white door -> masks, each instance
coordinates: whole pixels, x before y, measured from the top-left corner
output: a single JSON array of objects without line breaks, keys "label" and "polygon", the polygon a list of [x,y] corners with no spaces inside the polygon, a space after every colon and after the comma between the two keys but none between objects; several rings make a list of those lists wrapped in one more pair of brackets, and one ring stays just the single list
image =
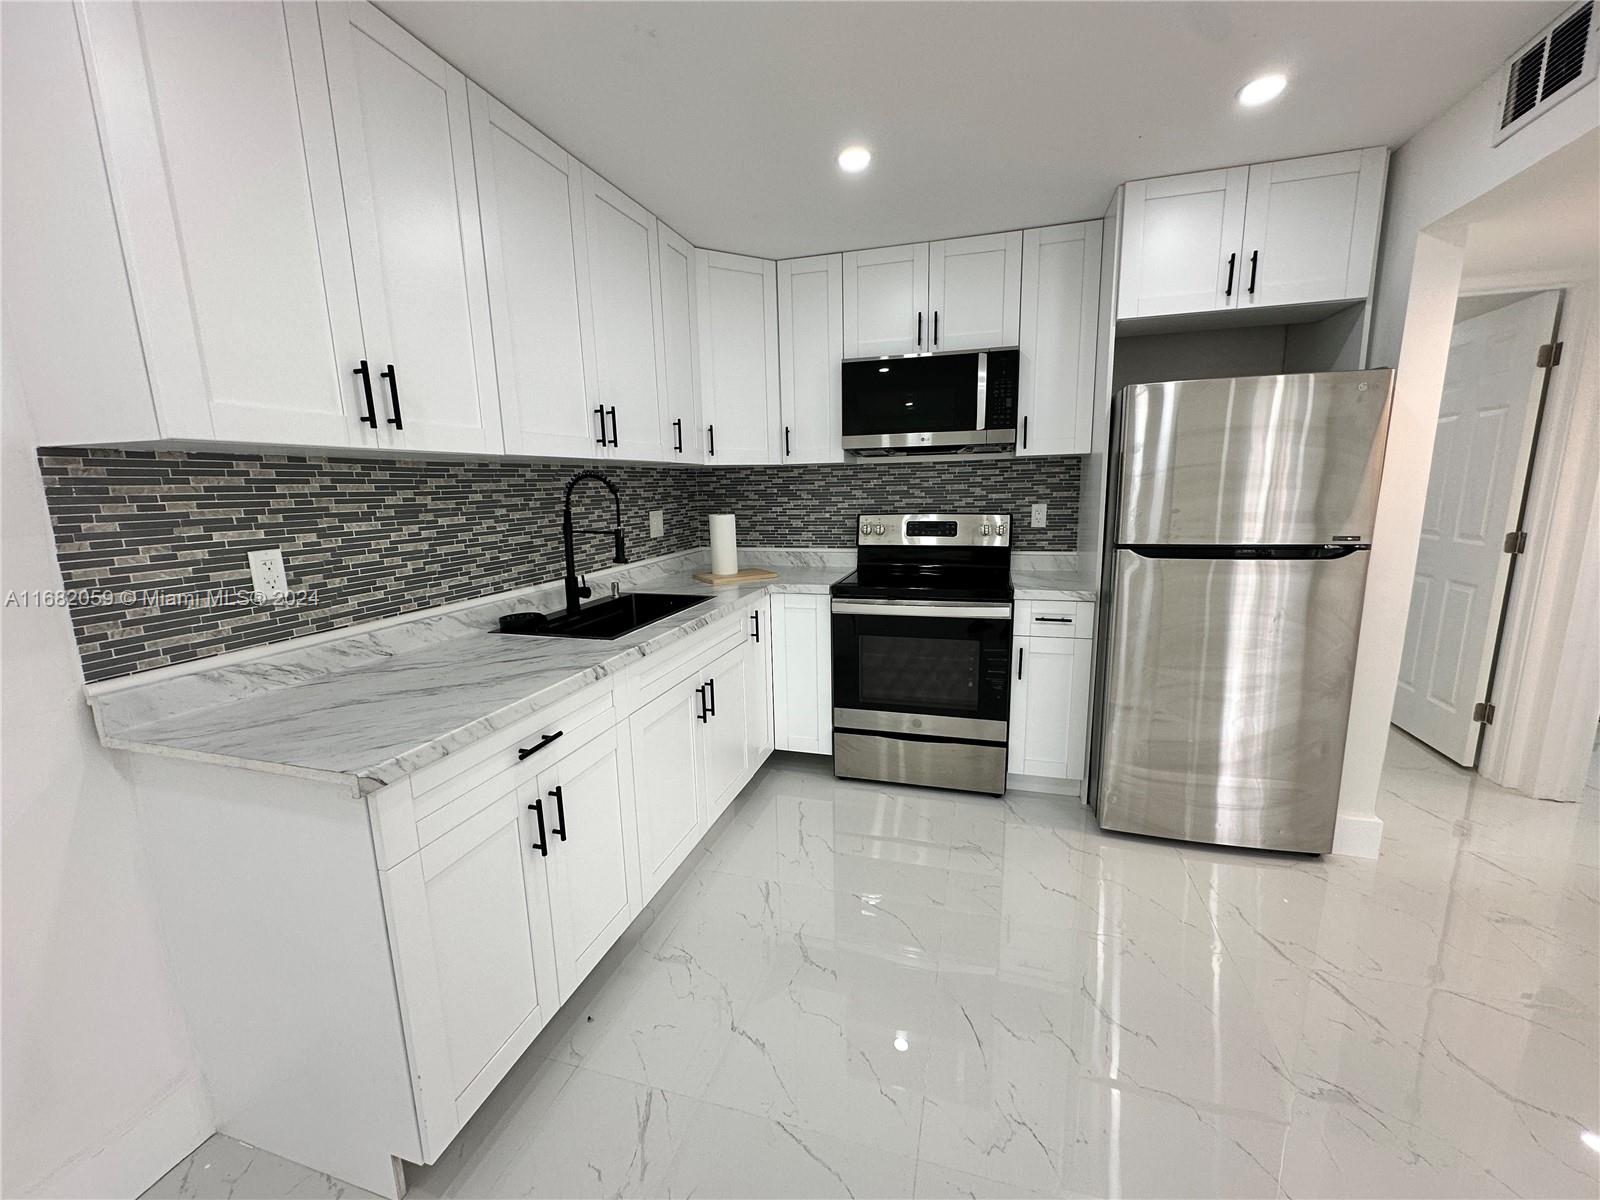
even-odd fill
[{"label": "white door", "polygon": [[505,452],[513,454],[586,457],[595,449],[594,425],[584,371],[584,352],[579,316],[580,278],[587,273],[586,248],[581,232],[581,190],[576,181],[577,168],[562,149],[476,85],[468,84]]},{"label": "white door", "polygon": [[1241,247],[1245,214],[1249,167],[1240,167],[1127,183],[1124,194],[1124,222],[1118,316],[1123,318],[1206,311],[1234,307],[1240,295]]},{"label": "white door", "polygon": [[842,255],[832,254],[781,261],[777,265],[780,384],[782,416],[782,461],[788,463],[843,462],[840,365],[843,357],[843,306]]},{"label": "white door", "polygon": [[633,714],[628,720],[641,881],[641,903],[647,903],[698,843],[704,829],[698,797],[697,761],[693,750],[698,734],[699,701],[696,677],[691,676]]},{"label": "white door", "polygon": [[749,748],[748,769],[752,772],[766,760],[774,747],[772,677],[773,634],[770,602],[764,598],[749,613],[749,639],[746,644],[747,668],[746,740]]},{"label": "white door", "polygon": [[774,736],[776,749],[828,755],[832,750],[831,651],[829,597],[782,593],[772,595]]},{"label": "white door", "polygon": [[696,253],[702,417],[707,427],[707,461],[719,464],[764,464],[779,461],[780,423],[776,265],[773,261],[698,249]]},{"label": "white door", "polygon": [[664,443],[675,461],[698,463],[704,461],[704,442],[698,389],[696,291],[693,248],[685,239],[658,221],[659,289],[659,321],[662,332],[662,361],[660,366]]},{"label": "white door", "polygon": [[702,730],[704,822],[707,827],[713,824],[737,794],[749,774],[750,748],[745,712],[749,697],[746,648],[741,642],[721,655],[703,671],[705,721]]},{"label": "white door", "polygon": [[390,444],[423,450],[500,452],[502,443],[487,288],[465,77],[369,3],[324,3],[318,6],[363,328],[382,427]]},{"label": "white door", "polygon": [[1014,346],[1018,345],[1023,246],[1023,236],[1020,230],[930,243],[928,275],[931,349],[937,352]]},{"label": "white door", "polygon": [[930,348],[927,306],[929,263],[929,248],[927,242],[908,245],[849,252],[842,254],[844,337],[843,357],[848,358],[917,353]]},{"label": "white door", "polygon": [[1090,452],[1096,391],[1095,382],[1100,315],[1101,220],[1025,231],[1024,238],[1020,338],[1018,441],[1016,451],[1019,456],[1085,454]]},{"label": "white door", "polygon": [[634,840],[634,799],[630,778],[624,773],[616,729],[601,734],[540,775],[531,792],[526,785],[518,791],[524,805],[540,804],[548,855],[543,857],[548,876],[550,910],[555,944],[557,976],[563,1003],[626,928],[642,906],[636,871],[637,858]]},{"label": "white door", "polygon": [[1536,366],[1537,347],[1551,340],[1559,295],[1550,291],[1459,323],[1453,333],[1439,416],[1413,589],[1392,721],[1461,765],[1474,764],[1481,726],[1473,719],[1473,705],[1485,699],[1511,557],[1504,550],[1505,535],[1516,527],[1526,479],[1544,371]]},{"label": "white door", "polygon": [[1083,779],[1092,643],[1086,639],[1051,637],[1015,638],[1009,740],[1008,766],[1011,773],[1063,779]]},{"label": "white door", "polygon": [[1240,305],[1259,306],[1362,298],[1369,295],[1379,227],[1387,152],[1379,147],[1250,166],[1240,267],[1242,290],[1238,293]]},{"label": "white door", "polygon": [[593,362],[595,418],[606,444],[614,456],[649,460],[675,456],[663,445],[658,352],[661,332],[657,324],[657,221],[648,211],[584,166],[581,170],[589,272],[588,315]]},{"label": "white door", "polygon": [[109,175],[119,196],[128,262],[150,376],[168,436],[335,446],[379,444],[377,430],[359,424],[361,387],[353,372],[364,353],[332,128],[325,101],[326,83],[314,9],[272,4],[95,4],[80,8]]}]

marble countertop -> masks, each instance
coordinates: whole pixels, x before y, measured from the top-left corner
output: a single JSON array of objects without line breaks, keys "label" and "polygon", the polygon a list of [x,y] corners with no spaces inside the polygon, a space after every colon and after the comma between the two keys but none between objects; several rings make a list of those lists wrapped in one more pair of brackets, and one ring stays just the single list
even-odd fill
[{"label": "marble countertop", "polygon": [[1096,601],[1098,593],[1095,581],[1085,572],[1078,570],[1032,570],[1013,567],[1011,575],[1016,600],[1067,600]]}]

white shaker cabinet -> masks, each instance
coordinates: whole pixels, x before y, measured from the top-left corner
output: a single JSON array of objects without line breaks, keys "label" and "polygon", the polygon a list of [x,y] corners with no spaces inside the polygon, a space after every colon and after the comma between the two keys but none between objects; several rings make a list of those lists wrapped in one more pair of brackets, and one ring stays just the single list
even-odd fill
[{"label": "white shaker cabinet", "polygon": [[1021,281],[1024,253],[1022,232],[1015,231],[932,242],[928,254],[928,309],[930,314],[929,339],[934,352],[1006,347],[1018,345]]},{"label": "white shaker cabinet", "polygon": [[[386,444],[375,427],[362,425],[361,387],[353,371],[365,356],[315,9],[308,6],[96,3],[78,9],[106,162],[149,376],[163,436],[337,446]],[[105,436],[103,422],[82,436]]]},{"label": "white shaker cabinet", "polygon": [[1242,240],[1249,167],[1237,167],[1125,184],[1122,262],[1118,317],[1129,318],[1233,308],[1239,292],[1239,249]]},{"label": "white shaker cabinet", "polygon": [[699,677],[691,673],[631,715],[628,721],[643,904],[648,902],[698,843],[704,828],[699,798],[700,782],[699,756],[694,753],[700,719]]},{"label": "white shaker cabinet", "polygon": [[587,246],[582,234],[582,193],[577,178],[579,167],[562,149],[476,85],[469,83],[469,99],[505,451],[512,454],[585,457],[595,453],[597,436],[586,376],[579,296],[587,284]]},{"label": "white shaker cabinet", "polygon": [[754,702],[749,683],[749,655],[742,640],[725,651],[703,669],[701,706],[704,824],[708,827],[714,823],[746,782],[753,767],[753,751],[747,723],[747,708]]},{"label": "white shaker cabinet", "polygon": [[774,743],[777,749],[827,755],[832,752],[831,629],[830,596],[778,592],[771,597],[773,636],[772,688]]},{"label": "white shaker cabinet", "polygon": [[843,255],[832,254],[780,261],[777,265],[780,389],[782,420],[781,461],[787,463],[822,463],[843,461],[841,414],[841,363],[843,356]]},{"label": "white shaker cabinet", "polygon": [[908,245],[846,252],[842,256],[843,314],[843,357],[848,358],[917,353],[931,348],[927,307],[929,250],[927,242]]},{"label": "white shaker cabinet", "polygon": [[755,604],[749,616],[750,625],[749,640],[746,644],[748,702],[746,709],[747,743],[749,747],[748,770],[753,773],[769,756],[774,747],[772,688],[773,642],[770,599],[762,599]]},{"label": "white shaker cabinet", "polygon": [[424,450],[500,452],[502,440],[466,82],[463,75],[382,13],[367,3],[322,3],[317,6],[329,88],[362,323],[380,422],[391,445]]},{"label": "white shaker cabinet", "polygon": [[1090,221],[1025,231],[1023,235],[1017,456],[1087,454],[1091,448],[1097,346],[1100,321],[1102,221]]},{"label": "white shaker cabinet", "polygon": [[659,377],[662,400],[663,443],[672,460],[697,463],[704,460],[704,442],[698,383],[698,332],[694,248],[683,238],[658,220],[658,312],[661,331]]},{"label": "white shaker cabinet", "polygon": [[1008,768],[1014,774],[1063,779],[1083,779],[1088,695],[1091,683],[1092,643],[1083,639],[1046,637],[1019,637],[1015,639],[1009,736]]},{"label": "white shaker cabinet", "polygon": [[776,263],[767,260],[699,249],[695,250],[700,357],[699,370],[702,421],[706,427],[706,462],[716,464],[764,464],[780,461],[780,416]]}]

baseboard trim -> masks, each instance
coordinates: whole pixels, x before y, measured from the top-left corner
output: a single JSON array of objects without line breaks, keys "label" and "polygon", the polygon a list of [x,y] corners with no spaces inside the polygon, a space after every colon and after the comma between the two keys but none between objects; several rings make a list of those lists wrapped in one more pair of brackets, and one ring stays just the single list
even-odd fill
[{"label": "baseboard trim", "polygon": [[1082,786],[1079,780],[1019,774],[1008,772],[1006,776],[1007,791],[1014,790],[1031,793],[1058,796],[1081,796]]},{"label": "baseboard trim", "polygon": [[1379,858],[1383,832],[1383,820],[1374,814],[1339,814],[1336,819],[1336,825],[1331,854],[1370,859]]}]

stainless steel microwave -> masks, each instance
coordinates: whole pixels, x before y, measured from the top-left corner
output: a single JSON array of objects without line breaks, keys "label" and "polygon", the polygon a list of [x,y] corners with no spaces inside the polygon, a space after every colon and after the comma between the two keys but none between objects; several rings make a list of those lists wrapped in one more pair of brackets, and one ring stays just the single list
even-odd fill
[{"label": "stainless steel microwave", "polygon": [[1016,439],[1019,351],[1014,348],[844,360],[841,371],[843,449],[857,455],[992,453],[1013,449]]}]

